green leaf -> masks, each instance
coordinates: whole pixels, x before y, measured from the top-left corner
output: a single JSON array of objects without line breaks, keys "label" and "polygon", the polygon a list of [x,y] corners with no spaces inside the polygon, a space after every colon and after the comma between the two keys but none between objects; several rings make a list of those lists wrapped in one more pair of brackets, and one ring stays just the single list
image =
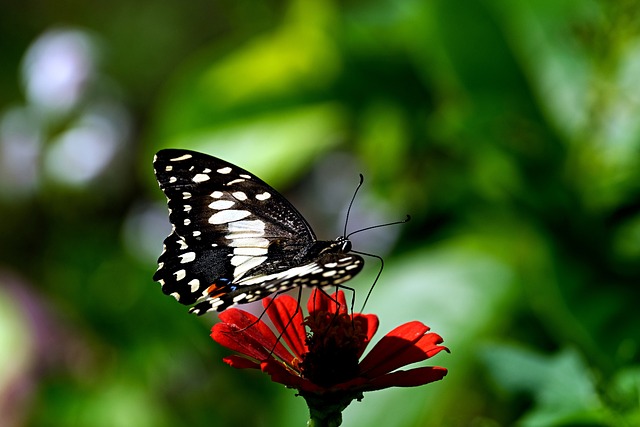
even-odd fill
[{"label": "green leaf", "polygon": [[526,393],[532,395],[535,405],[520,421],[521,426],[560,426],[578,423],[593,425],[610,425],[605,422],[607,412],[596,391],[596,386],[591,372],[580,355],[574,349],[565,349],[553,356],[544,355],[527,349],[504,345],[492,344],[482,352],[483,360],[497,385],[511,393]]}]

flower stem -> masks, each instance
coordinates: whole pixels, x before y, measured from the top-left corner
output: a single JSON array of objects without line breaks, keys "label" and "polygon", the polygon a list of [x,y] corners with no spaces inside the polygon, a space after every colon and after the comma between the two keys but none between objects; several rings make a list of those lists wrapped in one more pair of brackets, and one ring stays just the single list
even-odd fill
[{"label": "flower stem", "polygon": [[323,394],[299,393],[305,400],[309,409],[310,417],[306,427],[337,427],[341,425],[342,421],[342,411],[355,399],[359,400],[363,397],[362,393],[335,394],[331,393]]},{"label": "flower stem", "polygon": [[338,412],[336,418],[327,418],[323,419],[311,417],[307,423],[307,427],[337,427],[341,425],[342,421],[342,417],[340,412]]}]

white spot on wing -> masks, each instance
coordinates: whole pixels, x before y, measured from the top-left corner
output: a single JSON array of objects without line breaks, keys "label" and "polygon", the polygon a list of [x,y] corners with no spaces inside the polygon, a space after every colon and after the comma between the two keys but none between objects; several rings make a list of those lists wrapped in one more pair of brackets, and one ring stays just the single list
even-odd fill
[{"label": "white spot on wing", "polygon": [[271,196],[271,194],[270,193],[265,191],[264,193],[256,195],[255,198],[262,201],[269,199]]},{"label": "white spot on wing", "polygon": [[173,176],[169,178],[169,183],[173,183],[177,182],[177,178],[174,176]]},{"label": "white spot on wing", "polygon": [[243,192],[241,191],[237,191],[231,194],[238,200],[243,201],[247,199],[247,195]]},{"label": "white spot on wing", "polygon": [[336,285],[343,283],[351,279],[352,277],[351,275],[347,275],[340,278],[338,278],[334,279],[333,283]]},{"label": "white spot on wing", "polygon": [[234,271],[234,279],[237,280],[248,271],[258,266],[264,262],[268,258],[265,256],[256,257],[252,256],[244,256],[236,255],[231,259],[231,263],[236,267]]},{"label": "white spot on wing", "polygon": [[236,255],[231,258],[231,264],[236,267],[251,260],[254,257],[248,256],[244,256]]},{"label": "white spot on wing", "polygon": [[239,175],[241,178],[250,179],[251,179],[251,176],[246,174],[241,174]]},{"label": "white spot on wing", "polygon": [[179,281],[185,278],[186,276],[186,271],[183,269],[175,272],[174,275],[176,276],[176,280]]},{"label": "white spot on wing", "polygon": [[228,225],[229,234],[225,236],[227,240],[228,239],[234,240],[239,239],[244,239],[252,237],[260,237],[264,235],[265,225],[264,221],[256,220],[247,220],[245,221],[238,221],[230,223]]},{"label": "white spot on wing", "polygon": [[241,179],[239,178],[231,181],[226,184],[228,186],[235,184],[240,183],[245,181],[245,179]]},{"label": "white spot on wing", "polygon": [[237,237],[233,238],[229,246],[237,248],[243,247],[246,248],[258,248],[267,249],[269,245],[269,240],[264,238],[254,237],[247,237],[243,236],[241,237]]},{"label": "white spot on wing", "polygon": [[302,266],[296,267],[280,272],[267,275],[250,277],[244,280],[238,282],[243,285],[252,285],[275,280],[285,280],[297,277],[320,273],[323,270],[315,263],[311,263]]},{"label": "white spot on wing", "polygon": [[214,214],[210,217],[208,222],[211,224],[219,224],[228,223],[240,220],[252,214],[248,211],[244,210],[235,210],[229,209],[220,211]]},{"label": "white spot on wing", "polygon": [[210,179],[209,175],[205,174],[196,174],[192,179],[192,181],[197,183],[207,181]]},{"label": "white spot on wing", "polygon": [[173,170],[173,166],[169,165],[165,167],[165,171],[168,172],[172,171]]},{"label": "white spot on wing", "polygon": [[180,300],[180,296],[178,292],[176,292],[169,294],[172,296],[178,301]]},{"label": "white spot on wing", "polygon": [[175,158],[170,159],[170,161],[179,161],[186,160],[192,158],[192,155],[190,154],[185,154],[185,155]]},{"label": "white spot on wing", "polygon": [[231,207],[235,204],[235,202],[230,200],[217,200],[213,202],[207,206],[212,209],[219,210],[227,209]]},{"label": "white spot on wing", "polygon": [[238,247],[234,249],[233,253],[236,255],[259,256],[266,255],[268,251],[267,250],[266,248],[254,247]]},{"label": "white spot on wing", "polygon": [[189,252],[182,254],[178,254],[181,259],[180,263],[187,263],[191,262],[195,260],[196,256],[195,252]]},{"label": "white spot on wing", "polygon": [[238,295],[233,298],[233,302],[236,303],[237,303],[242,300],[246,298],[247,296],[247,294],[242,294]]},{"label": "white spot on wing", "polygon": [[216,198],[221,198],[223,196],[223,192],[219,191],[213,191],[215,192],[211,193],[211,197]]},{"label": "white spot on wing", "polygon": [[198,279],[193,279],[187,283],[191,286],[191,293],[194,293],[199,289],[200,283]]},{"label": "white spot on wing", "polygon": [[229,167],[223,167],[225,168],[218,169],[217,172],[221,174],[228,174],[233,170]]},{"label": "white spot on wing", "polygon": [[183,197],[183,200],[189,199],[191,197],[191,193],[189,192],[184,192],[182,193]]}]

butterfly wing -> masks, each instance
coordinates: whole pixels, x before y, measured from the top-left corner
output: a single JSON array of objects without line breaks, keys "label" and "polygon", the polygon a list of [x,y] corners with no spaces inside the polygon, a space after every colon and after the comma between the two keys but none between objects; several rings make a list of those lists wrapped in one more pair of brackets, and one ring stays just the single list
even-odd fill
[{"label": "butterfly wing", "polygon": [[[225,161],[205,154],[186,150],[167,149],[159,151],[154,160],[154,170],[161,189],[167,197],[173,231],[164,241],[164,250],[159,259],[154,279],[160,283],[164,293],[172,295],[182,304],[191,305],[201,299],[210,300],[223,297],[226,301],[243,293],[251,294],[252,299],[262,298],[280,281],[287,280],[277,274],[309,263],[308,250],[317,242],[314,233],[304,218],[285,198],[267,184],[249,172]],[[271,275],[272,279],[259,283],[241,284],[246,279]]]},{"label": "butterfly wing", "polygon": [[275,292],[282,292],[304,286],[310,287],[337,286],[349,280],[361,270],[365,261],[359,256],[355,254],[327,253],[316,260],[296,267],[274,273],[246,278],[230,288],[228,292],[210,296],[192,307],[190,311],[197,314],[201,314],[213,310],[221,311],[236,303],[249,303],[263,298]]}]

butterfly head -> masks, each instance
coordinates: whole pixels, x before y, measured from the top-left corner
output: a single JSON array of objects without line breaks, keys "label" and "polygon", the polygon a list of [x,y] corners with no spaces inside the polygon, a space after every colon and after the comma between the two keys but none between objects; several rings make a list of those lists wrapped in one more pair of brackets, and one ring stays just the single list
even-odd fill
[{"label": "butterfly head", "polygon": [[340,236],[334,240],[329,247],[321,252],[335,252],[343,254],[352,251],[352,243],[346,236]]}]

